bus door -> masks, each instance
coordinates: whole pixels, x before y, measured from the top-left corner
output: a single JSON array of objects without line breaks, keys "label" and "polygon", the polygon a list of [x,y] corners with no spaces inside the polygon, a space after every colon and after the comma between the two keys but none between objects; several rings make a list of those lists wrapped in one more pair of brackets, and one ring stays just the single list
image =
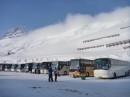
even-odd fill
[{"label": "bus door", "polygon": [[63,68],[65,64],[60,62],[58,64],[58,69],[59,71]]},{"label": "bus door", "polygon": [[86,76],[91,76],[89,75],[93,76],[94,74],[93,70],[94,68],[93,61],[89,60],[88,59],[86,66]]},{"label": "bus door", "polygon": [[79,70],[80,73],[85,73],[86,71],[86,66],[82,63],[80,63]]},{"label": "bus door", "polygon": [[32,72],[33,63],[29,63],[28,66],[29,73],[30,72]]}]

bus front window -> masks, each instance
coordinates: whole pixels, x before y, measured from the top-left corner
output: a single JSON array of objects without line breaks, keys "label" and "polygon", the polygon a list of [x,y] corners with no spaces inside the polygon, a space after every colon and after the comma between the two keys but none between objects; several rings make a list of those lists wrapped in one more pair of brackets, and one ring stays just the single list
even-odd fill
[{"label": "bus front window", "polygon": [[20,69],[20,65],[19,66],[18,64],[17,69]]},{"label": "bus front window", "polygon": [[56,63],[52,63],[51,65],[52,69],[55,69],[55,66],[57,69],[57,64]]},{"label": "bus front window", "polygon": [[18,65],[15,64],[14,67],[16,69]]},{"label": "bus front window", "polygon": [[70,63],[70,69],[74,69],[79,70],[79,60],[72,60]]},{"label": "bus front window", "polygon": [[26,65],[23,67],[27,69],[28,68],[28,64],[24,64]]},{"label": "bus front window", "polygon": [[15,67],[14,63],[11,67],[11,69],[14,69]]},{"label": "bus front window", "polygon": [[96,61],[95,59],[94,65],[94,69],[101,69],[108,70],[110,67],[110,63],[108,59],[97,59]]},{"label": "bus front window", "polygon": [[38,68],[37,67],[37,63],[34,63],[32,67],[34,69]]}]

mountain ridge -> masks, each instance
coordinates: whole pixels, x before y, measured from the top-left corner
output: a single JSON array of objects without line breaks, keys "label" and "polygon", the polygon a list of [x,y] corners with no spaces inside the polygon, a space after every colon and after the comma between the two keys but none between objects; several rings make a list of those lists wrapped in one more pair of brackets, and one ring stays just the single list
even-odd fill
[{"label": "mountain ridge", "polygon": [[14,28],[9,29],[5,35],[4,35],[2,39],[12,38],[19,37],[20,37],[27,34],[27,28],[24,26],[20,25],[20,26],[14,29]]}]

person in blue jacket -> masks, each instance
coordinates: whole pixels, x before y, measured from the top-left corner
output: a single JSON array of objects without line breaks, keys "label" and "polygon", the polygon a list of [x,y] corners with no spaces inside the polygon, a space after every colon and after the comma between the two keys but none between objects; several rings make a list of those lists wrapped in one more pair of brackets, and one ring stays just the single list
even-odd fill
[{"label": "person in blue jacket", "polygon": [[49,80],[48,78],[49,83],[51,80],[53,82],[52,72],[53,72],[51,65],[48,70]]}]

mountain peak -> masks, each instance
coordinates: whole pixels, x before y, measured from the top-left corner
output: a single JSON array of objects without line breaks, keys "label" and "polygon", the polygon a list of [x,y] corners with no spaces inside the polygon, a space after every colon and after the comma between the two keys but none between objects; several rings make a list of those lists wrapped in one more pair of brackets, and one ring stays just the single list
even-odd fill
[{"label": "mountain peak", "polygon": [[4,34],[3,39],[11,38],[18,37],[25,35],[26,35],[27,31],[27,28],[24,26],[20,25],[20,26],[14,29],[14,28],[9,29],[5,35]]}]

